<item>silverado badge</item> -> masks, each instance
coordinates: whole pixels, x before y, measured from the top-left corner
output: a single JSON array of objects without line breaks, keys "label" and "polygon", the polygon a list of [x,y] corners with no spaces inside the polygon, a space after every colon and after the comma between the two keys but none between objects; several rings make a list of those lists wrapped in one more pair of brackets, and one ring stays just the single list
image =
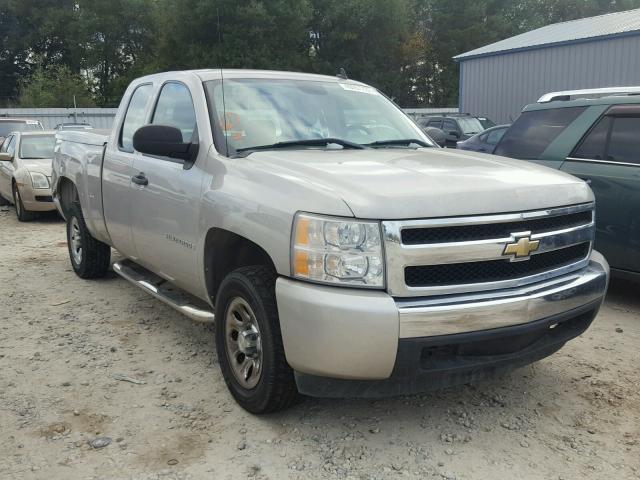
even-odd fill
[{"label": "silverado badge", "polygon": [[529,258],[531,253],[539,249],[540,240],[531,240],[531,236],[530,232],[525,232],[527,233],[512,234],[512,236],[515,240],[514,242],[508,243],[504,247],[503,255],[510,256],[510,261],[525,260]]}]

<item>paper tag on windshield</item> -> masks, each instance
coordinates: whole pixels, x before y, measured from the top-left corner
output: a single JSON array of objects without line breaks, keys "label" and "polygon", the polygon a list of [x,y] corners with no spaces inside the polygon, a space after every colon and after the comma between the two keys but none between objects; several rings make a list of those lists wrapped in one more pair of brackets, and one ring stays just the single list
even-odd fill
[{"label": "paper tag on windshield", "polygon": [[26,124],[32,125],[36,125],[40,122],[33,120],[26,120]]},{"label": "paper tag on windshield", "polygon": [[353,84],[343,83],[339,83],[339,84],[342,88],[346,90],[369,94],[376,95],[378,94],[378,91],[374,88],[372,87]]}]

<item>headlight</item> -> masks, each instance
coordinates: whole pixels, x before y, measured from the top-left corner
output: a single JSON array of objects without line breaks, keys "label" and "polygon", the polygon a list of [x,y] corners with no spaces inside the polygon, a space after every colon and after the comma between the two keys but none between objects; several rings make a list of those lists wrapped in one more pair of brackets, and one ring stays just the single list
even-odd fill
[{"label": "headlight", "polygon": [[379,223],[375,222],[327,217],[305,214],[296,214],[292,243],[292,275],[297,278],[330,284],[339,284],[375,288],[384,288],[384,264]]},{"label": "headlight", "polygon": [[47,189],[50,187],[49,182],[47,178],[44,174],[36,172],[29,172],[31,177],[33,188],[38,189]]}]

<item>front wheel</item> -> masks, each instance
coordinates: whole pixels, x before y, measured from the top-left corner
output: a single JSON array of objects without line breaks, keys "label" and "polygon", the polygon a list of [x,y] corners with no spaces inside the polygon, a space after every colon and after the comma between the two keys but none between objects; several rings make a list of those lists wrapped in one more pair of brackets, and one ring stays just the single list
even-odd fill
[{"label": "front wheel", "polygon": [[19,190],[16,184],[14,182],[12,189],[13,191],[14,203],[17,217],[20,222],[27,222],[32,220],[36,217],[36,213],[25,209]]},{"label": "front wheel", "polygon": [[67,217],[67,240],[70,258],[73,269],[78,276],[84,279],[100,278],[104,276],[108,270],[110,263],[110,247],[92,237],[85,223],[80,206],[75,202],[69,209]]},{"label": "front wheel", "polygon": [[219,361],[224,379],[231,393],[240,406],[251,413],[260,414],[285,409],[293,403],[297,395],[293,371],[286,361],[281,335],[275,295],[275,285],[276,273],[264,265],[239,268],[227,276],[223,281],[216,300],[216,344]]}]

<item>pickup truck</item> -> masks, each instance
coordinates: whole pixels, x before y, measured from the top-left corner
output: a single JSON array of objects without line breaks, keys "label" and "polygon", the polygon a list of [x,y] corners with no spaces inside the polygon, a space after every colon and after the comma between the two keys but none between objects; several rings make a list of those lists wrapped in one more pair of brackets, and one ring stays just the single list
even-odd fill
[{"label": "pickup truck", "polygon": [[[549,356],[588,328],[602,304],[610,271],[604,258],[592,248],[594,233],[594,195],[586,183],[572,176],[538,165],[472,152],[441,150],[411,119],[375,88],[345,78],[296,73],[215,69],[156,74],[135,80],[126,90],[110,133],[59,131],[51,181],[54,201],[65,218],[71,266],[82,279],[102,277],[110,269],[193,319],[214,323],[218,361],[231,394],[248,412],[263,413],[286,408],[301,394],[324,397],[370,397],[415,393],[492,377]],[[110,265],[111,247],[121,259]]]}]

